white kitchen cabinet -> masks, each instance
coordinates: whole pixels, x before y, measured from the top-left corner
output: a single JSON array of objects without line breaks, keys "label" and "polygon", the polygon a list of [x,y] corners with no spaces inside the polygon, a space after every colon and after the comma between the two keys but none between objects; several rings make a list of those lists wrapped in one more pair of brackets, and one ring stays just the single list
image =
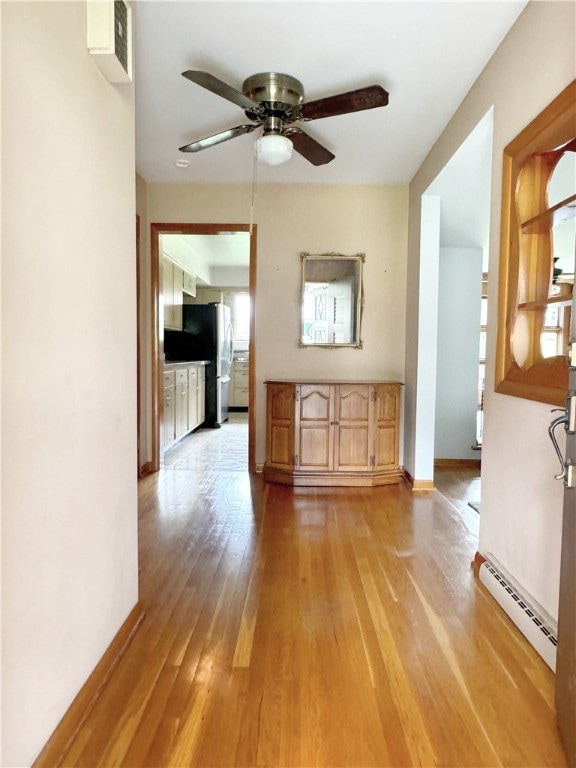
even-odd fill
[{"label": "white kitchen cabinet", "polygon": [[164,370],[164,411],[161,434],[162,451],[166,451],[176,442],[202,424],[205,419],[205,366],[198,364],[167,364]]},{"label": "white kitchen cabinet", "polygon": [[194,366],[187,369],[188,377],[188,430],[194,430],[199,424],[198,415],[198,366]]},{"label": "white kitchen cabinet", "polygon": [[248,407],[249,403],[249,363],[245,361],[236,361],[233,365],[232,388],[231,405],[235,407]]},{"label": "white kitchen cabinet", "polygon": [[164,377],[163,402],[163,414],[161,436],[162,450],[164,451],[174,442],[175,436],[175,371],[171,370],[164,370]]},{"label": "white kitchen cabinet", "polygon": [[206,370],[205,366],[198,366],[197,388],[198,394],[198,423],[201,425],[205,420],[205,404]]},{"label": "white kitchen cabinet", "polygon": [[171,260],[164,256],[163,261],[162,284],[162,297],[164,313],[164,327],[173,330],[182,330],[182,308],[183,270]]},{"label": "white kitchen cabinet", "polygon": [[162,265],[162,296],[164,312],[164,327],[173,330],[182,330],[182,309],[184,294],[194,297],[196,296],[196,276],[186,271],[179,265],[164,255]]},{"label": "white kitchen cabinet", "polygon": [[174,437],[177,441],[184,436],[188,431],[188,373],[186,369],[177,369],[175,372],[175,431]]},{"label": "white kitchen cabinet", "polygon": [[183,271],[183,292],[190,296],[195,297],[197,290],[197,281],[196,276],[186,271]]}]

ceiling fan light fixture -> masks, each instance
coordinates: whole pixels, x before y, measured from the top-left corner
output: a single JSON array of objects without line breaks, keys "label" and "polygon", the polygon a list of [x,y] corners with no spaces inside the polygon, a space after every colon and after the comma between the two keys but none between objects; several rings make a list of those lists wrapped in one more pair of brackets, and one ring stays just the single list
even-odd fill
[{"label": "ceiling fan light fixture", "polygon": [[257,158],[270,165],[279,165],[286,162],[291,158],[293,150],[293,145],[290,139],[283,135],[276,133],[269,133],[260,137],[256,142],[255,150]]}]

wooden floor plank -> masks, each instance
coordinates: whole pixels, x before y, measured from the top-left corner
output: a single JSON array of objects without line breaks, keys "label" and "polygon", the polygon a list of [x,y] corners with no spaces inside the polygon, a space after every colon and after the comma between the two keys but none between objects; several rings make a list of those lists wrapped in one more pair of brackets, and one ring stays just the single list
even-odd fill
[{"label": "wooden floor plank", "polygon": [[[338,767],[401,766],[566,766],[553,719],[553,674],[472,575],[470,564],[477,549],[477,513],[455,502],[454,491],[413,494],[406,484],[373,488],[296,488],[263,484],[261,477],[249,478],[239,457],[247,436],[244,424],[225,424],[212,448],[206,434],[195,444],[193,434],[169,455],[161,472],[140,481],[140,540],[141,600],[147,616],[96,705],[71,744],[60,765],[72,768],[234,766]],[[458,478],[450,473],[451,489],[458,488]]]}]

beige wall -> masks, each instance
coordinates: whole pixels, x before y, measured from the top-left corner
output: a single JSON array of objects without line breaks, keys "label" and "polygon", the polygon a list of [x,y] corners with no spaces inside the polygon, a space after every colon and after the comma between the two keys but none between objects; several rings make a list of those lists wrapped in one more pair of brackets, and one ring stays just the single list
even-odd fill
[{"label": "beige wall", "polygon": [[3,652],[3,766],[27,766],[33,761],[137,600],[135,296],[134,103],[132,86],[113,86],[105,80],[86,50],[86,3],[3,3],[2,128],[3,132],[2,399]]},{"label": "beige wall", "polygon": [[[404,380],[404,332],[406,277],[407,187],[304,185],[262,185],[258,190],[255,215],[258,231],[256,324],[256,461],[263,464],[265,448],[265,379],[272,377],[314,377],[387,378]],[[334,251],[346,254],[365,253],[364,281],[365,301],[362,329],[363,350],[298,349],[299,325],[300,255],[302,251],[317,253]],[[251,185],[209,185],[203,186],[150,184],[148,188],[147,202],[149,222],[248,223],[250,219]]]},{"label": "beige wall", "polygon": [[421,196],[471,131],[490,108],[494,106],[493,172],[491,206],[488,338],[480,538],[480,552],[492,554],[510,573],[519,586],[553,616],[557,615],[562,499],[562,486],[552,478],[557,471],[557,460],[547,436],[547,426],[551,418],[550,406],[494,393],[494,365],[496,338],[502,154],[504,146],[512,139],[576,76],[575,4],[567,2],[532,2],[527,7],[473,87],[416,175],[410,187],[410,208],[408,262],[409,281],[407,302],[406,405],[405,463],[411,472],[414,466],[415,446],[414,419],[417,372],[418,282]]}]

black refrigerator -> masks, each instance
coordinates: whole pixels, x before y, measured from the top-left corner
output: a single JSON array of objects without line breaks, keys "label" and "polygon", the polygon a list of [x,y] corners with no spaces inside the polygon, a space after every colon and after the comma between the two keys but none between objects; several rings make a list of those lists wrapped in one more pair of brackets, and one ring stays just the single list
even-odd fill
[{"label": "black refrigerator", "polygon": [[204,305],[183,305],[183,332],[165,331],[164,348],[166,361],[184,361],[205,360],[209,362],[206,368],[206,418],[203,426],[218,427],[228,419],[231,368],[233,356],[233,333],[231,321],[230,308],[220,302]]}]

